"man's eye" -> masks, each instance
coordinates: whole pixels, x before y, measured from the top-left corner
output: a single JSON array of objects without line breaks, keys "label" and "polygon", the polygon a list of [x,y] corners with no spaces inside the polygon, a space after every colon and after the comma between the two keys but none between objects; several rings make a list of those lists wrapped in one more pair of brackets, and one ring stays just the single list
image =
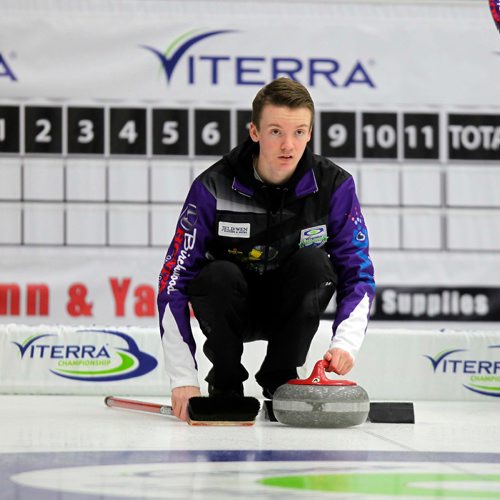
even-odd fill
[{"label": "man's eye", "polygon": [[272,135],[278,135],[280,134],[280,130],[278,129],[272,129],[271,132]]}]

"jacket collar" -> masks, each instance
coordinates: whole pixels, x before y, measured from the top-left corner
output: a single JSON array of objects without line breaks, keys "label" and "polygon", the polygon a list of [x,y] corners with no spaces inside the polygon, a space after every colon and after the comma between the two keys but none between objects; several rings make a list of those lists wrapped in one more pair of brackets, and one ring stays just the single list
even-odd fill
[{"label": "jacket collar", "polygon": [[315,175],[311,166],[309,168],[298,182],[295,187],[295,194],[297,198],[301,198],[310,194],[315,193],[319,190],[317,184]]},{"label": "jacket collar", "polygon": [[[255,178],[253,169],[252,158],[259,153],[259,145],[248,138],[245,142],[238,146],[226,155],[225,159],[232,167],[235,174],[231,188],[247,197],[253,197],[258,188],[262,187],[262,183]],[[314,156],[310,149],[307,147],[291,179],[283,186],[295,194],[295,198],[301,198],[318,191],[318,187],[315,175],[312,167],[314,160]]]}]

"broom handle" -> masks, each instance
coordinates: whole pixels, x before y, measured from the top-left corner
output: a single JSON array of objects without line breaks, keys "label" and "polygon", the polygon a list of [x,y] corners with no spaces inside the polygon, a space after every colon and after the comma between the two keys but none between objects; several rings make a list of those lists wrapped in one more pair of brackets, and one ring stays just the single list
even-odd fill
[{"label": "broom handle", "polygon": [[166,415],[172,415],[172,406],[164,405],[153,403],[127,399],[118,398],[113,396],[107,396],[105,399],[105,403],[108,407],[115,408],[113,407],[145,412],[156,413]]}]

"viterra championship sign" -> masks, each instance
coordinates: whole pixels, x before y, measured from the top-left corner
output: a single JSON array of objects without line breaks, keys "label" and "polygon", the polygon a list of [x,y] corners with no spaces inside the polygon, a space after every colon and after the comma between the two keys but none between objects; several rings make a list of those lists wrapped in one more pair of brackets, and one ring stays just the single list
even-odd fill
[{"label": "viterra championship sign", "polygon": [[165,376],[162,364],[162,353],[159,334],[150,330],[146,332],[140,328],[83,328],[63,326],[46,326],[4,325],[1,332],[2,355],[0,372],[3,392],[27,392],[34,390],[44,393],[63,393],[98,394],[109,390],[132,393],[136,391],[150,393],[166,391]]},{"label": "viterra championship sign", "polygon": [[479,354],[475,349],[465,348],[453,348],[444,350],[433,355],[423,355],[429,361],[436,377],[453,379],[464,388],[474,393],[495,398],[500,398],[500,343],[486,346]]},{"label": "viterra championship sign", "polygon": [[155,369],[158,363],[155,357],[140,349],[133,337],[118,330],[104,329],[79,329],[72,332],[73,339],[62,338],[56,333],[47,333],[40,327],[41,333],[27,337],[20,342],[11,341],[19,350],[21,361],[26,363],[44,360],[48,365],[49,371],[55,375],[64,378],[77,381],[102,382],[123,380],[138,377],[146,374]]},{"label": "viterra championship sign", "polygon": [[[166,374],[160,337],[156,328],[125,327],[115,328],[96,326],[92,327],[0,325],[0,393],[81,394],[136,394],[167,396],[169,389],[169,382]],[[500,343],[494,330],[474,331],[390,329],[370,328],[354,368],[348,377],[365,388],[372,400],[496,401],[500,396]],[[331,331],[330,322],[323,322],[313,341],[305,366],[298,372],[301,379],[308,376],[317,360],[321,359]],[[250,373],[257,373],[265,350],[264,343],[254,342],[245,347],[244,362]],[[198,356],[200,383],[208,372],[211,364],[202,356]],[[259,396],[260,390],[252,375],[245,384],[245,392]],[[193,331],[198,345],[202,345],[204,338],[199,328],[194,325]]]}]

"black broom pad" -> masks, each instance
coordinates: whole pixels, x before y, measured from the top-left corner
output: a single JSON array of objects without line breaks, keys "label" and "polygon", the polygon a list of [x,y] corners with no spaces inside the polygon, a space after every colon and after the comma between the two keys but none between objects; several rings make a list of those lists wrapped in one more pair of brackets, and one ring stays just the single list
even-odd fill
[{"label": "black broom pad", "polygon": [[189,417],[191,421],[236,421],[234,422],[254,421],[260,409],[260,404],[258,400],[252,397],[224,396],[215,396],[211,397],[190,397],[188,409]]}]

